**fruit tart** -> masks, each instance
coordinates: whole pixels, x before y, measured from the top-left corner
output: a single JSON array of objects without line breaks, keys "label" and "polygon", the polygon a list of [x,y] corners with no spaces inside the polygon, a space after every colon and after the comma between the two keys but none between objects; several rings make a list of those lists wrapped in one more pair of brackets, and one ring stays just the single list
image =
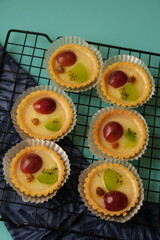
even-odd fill
[{"label": "fruit tart", "polygon": [[76,111],[71,99],[61,90],[57,91],[57,88],[49,87],[45,87],[37,87],[29,90],[25,92],[27,93],[22,94],[15,104],[12,111],[12,118],[16,128],[19,133],[21,133],[21,137],[24,139],[29,137],[47,140],[58,140],[64,136],[70,131],[72,130],[75,124],[76,120]]},{"label": "fruit tart", "polygon": [[148,128],[142,116],[138,112],[134,111],[130,111],[122,108],[118,109],[111,107],[107,107],[98,112],[93,116],[90,127],[89,136],[88,141],[89,139],[89,145],[92,151],[96,156],[105,158],[105,157],[109,156],[114,158],[131,160],[139,157],[143,154],[145,149],[148,142]]},{"label": "fruit tart", "polygon": [[[51,79],[57,85],[62,87],[66,90],[71,91],[81,91],[88,90],[96,84],[100,71],[102,63],[102,58],[99,50],[90,45],[86,42],[81,40],[79,37],[76,42],[74,37],[73,41],[67,39],[64,41],[65,38],[62,38],[53,43],[50,50],[46,54],[46,67]],[[55,50],[54,45],[56,45],[56,49]],[[64,44],[60,43],[63,41]]]},{"label": "fruit tart", "polygon": [[123,222],[127,220],[137,212],[144,198],[143,193],[143,187],[142,182],[137,172],[133,166],[127,162],[123,165],[122,161],[116,162],[113,160],[106,160],[104,161],[100,160],[91,165],[81,173],[79,180],[79,190],[82,197],[87,207],[96,215],[109,220],[119,221]]},{"label": "fruit tart", "polygon": [[106,66],[101,77],[100,84],[98,88],[99,95],[101,96],[104,101],[108,101],[113,104],[120,106],[127,107],[136,107],[146,102],[152,94],[153,88],[153,79],[150,73],[146,74],[148,73],[140,66],[134,63],[125,61],[121,61],[123,62],[116,62]]},{"label": "fruit tart", "polygon": [[63,161],[60,155],[55,151],[45,146],[28,146],[18,152],[13,158],[10,164],[10,170],[9,168],[11,183],[18,189],[25,194],[33,197],[35,196],[39,197],[48,195],[55,192],[62,184],[64,180],[65,174],[65,166]]}]

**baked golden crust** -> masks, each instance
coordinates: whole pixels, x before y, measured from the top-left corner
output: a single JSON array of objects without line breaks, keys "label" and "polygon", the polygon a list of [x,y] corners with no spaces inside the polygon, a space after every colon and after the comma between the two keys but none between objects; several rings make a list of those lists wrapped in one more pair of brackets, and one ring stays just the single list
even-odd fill
[{"label": "baked golden crust", "polygon": [[[50,90],[38,90],[36,91],[31,93],[24,98],[18,106],[17,111],[17,122],[20,128],[21,129],[27,134],[31,137],[46,140],[53,140],[58,138],[65,134],[71,126],[71,125],[73,121],[73,110],[70,103],[61,95],[56,92],[54,92]],[[58,104],[60,109],[63,113],[63,117],[64,117],[62,126],[60,130],[52,132],[53,131],[48,131],[45,135],[41,133],[41,129],[40,128],[38,132],[33,130],[40,127],[44,128],[43,126],[39,125],[40,126],[35,126],[35,128],[30,129],[29,127],[33,123],[31,123],[33,116],[26,122],[25,116],[29,117],[30,111],[26,112],[26,106],[32,105],[34,101],[43,97],[48,97],[53,98],[56,103]],[[45,116],[42,113],[41,116],[40,115],[37,117],[42,117],[40,118],[47,117],[45,113]],[[38,114],[35,112],[34,110],[35,114]]]},{"label": "baked golden crust", "polygon": [[[106,215],[115,216],[121,216],[119,215],[125,216],[127,215],[127,211],[128,213],[138,202],[140,194],[140,189],[139,184],[137,180],[135,175],[127,168],[121,165],[114,163],[106,163],[108,164],[103,164],[96,167],[91,170],[91,172],[89,172],[86,179],[85,178],[84,189],[85,197],[88,202],[88,206],[89,204],[92,208],[92,209],[97,211]],[[99,205],[97,203],[93,198],[91,189],[93,186],[92,187],[92,182],[95,176],[101,172],[99,171],[104,171],[107,169],[111,169],[115,171],[121,172],[123,175],[127,176],[128,181],[132,190],[134,194],[133,195],[130,199],[127,206],[123,209],[119,211],[115,211],[107,210],[105,207],[103,208]]]},{"label": "baked golden crust", "polygon": [[[108,156],[114,157],[115,158],[128,159],[135,156],[137,154],[141,151],[146,143],[147,135],[147,131],[146,126],[140,117],[132,112],[128,110],[122,109],[115,109],[106,112],[101,115],[97,120],[94,126],[93,132],[93,136],[95,143],[100,150]],[[121,124],[123,128],[127,128],[126,120],[127,121],[129,121],[131,126],[135,126],[138,135],[137,136],[138,141],[137,142],[136,146],[135,146],[128,148],[122,147],[122,149],[120,144],[119,148],[114,149],[111,145],[111,144],[106,141],[103,137],[101,133],[105,123],[108,121],[112,121],[113,120],[111,119],[120,121],[121,119]],[[123,139],[122,141],[121,139],[122,143],[123,145]]]},{"label": "baked golden crust", "polygon": [[[51,75],[54,80],[62,86],[67,88],[74,89],[79,89],[88,86],[95,81],[98,76],[100,67],[99,64],[98,60],[96,56],[91,50],[86,47],[76,44],[71,43],[62,46],[54,52],[53,53],[50,58],[49,63],[49,70]],[[58,74],[56,70],[56,61],[55,59],[58,54],[64,51],[65,50],[70,50],[74,52],[78,52],[77,51],[81,54],[83,54],[90,60],[92,67],[92,71],[87,81],[80,83],[72,81],[66,81],[60,77],[64,74]],[[85,64],[84,62],[85,66],[88,66]]]},{"label": "baked golden crust", "polygon": [[[10,177],[12,182],[15,186],[17,188],[22,192],[33,197],[36,196],[40,197],[41,196],[46,196],[51,193],[52,193],[58,189],[61,185],[64,179],[65,173],[65,167],[63,162],[60,156],[56,152],[51,149],[44,146],[31,146],[24,149],[23,149],[18,153],[16,155],[12,160],[10,164]],[[56,164],[58,169],[58,181],[53,184],[45,184],[45,186],[45,187],[38,189],[39,186],[44,184],[40,183],[39,182],[35,183],[36,180],[33,180],[37,187],[35,193],[31,186],[33,185],[32,181],[28,184],[27,180],[25,180],[25,173],[22,173],[22,172],[19,167],[20,163],[21,160],[24,155],[30,153],[34,153],[38,154],[38,152],[43,152],[47,155],[52,157],[54,156],[53,160]],[[23,184],[19,177],[20,175],[23,176]],[[45,158],[41,159],[44,163],[45,159]]]},{"label": "baked golden crust", "polygon": [[[150,95],[151,91],[151,83],[149,78],[145,71],[139,66],[130,62],[118,62],[111,65],[110,65],[104,70],[102,75],[101,78],[100,87],[103,94],[110,102],[119,106],[128,107],[135,107],[144,103]],[[118,90],[113,88],[107,84],[107,80],[109,76],[113,71],[118,71],[116,70],[122,71],[126,73],[128,77],[132,77],[136,74],[136,79],[134,84],[138,93],[137,99],[130,101],[123,99],[120,97],[113,94],[111,93],[116,92],[116,94]],[[121,87],[121,88],[125,86],[125,85]],[[112,91],[109,90],[112,89]]]}]

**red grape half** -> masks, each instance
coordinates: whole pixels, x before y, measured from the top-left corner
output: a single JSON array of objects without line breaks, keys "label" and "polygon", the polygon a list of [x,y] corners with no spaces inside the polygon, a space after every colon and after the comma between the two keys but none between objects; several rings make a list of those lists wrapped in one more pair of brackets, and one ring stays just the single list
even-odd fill
[{"label": "red grape half", "polygon": [[113,121],[109,122],[108,122],[103,129],[103,135],[106,140],[106,141],[111,142],[113,142],[117,140],[122,136],[123,132],[123,128],[120,123]]},{"label": "red grape half", "polygon": [[36,101],[33,105],[33,109],[34,108],[36,112],[43,114],[49,114],[53,112],[56,108],[56,102],[51,98],[45,97],[47,98],[41,98]]},{"label": "red grape half", "polygon": [[113,192],[109,192],[104,195],[104,203],[107,210],[114,211],[119,211],[124,209],[128,204],[128,199],[125,193],[123,193],[119,191],[111,191]]},{"label": "red grape half", "polygon": [[115,71],[113,72],[112,72],[108,78],[108,84],[114,88],[118,88],[122,86],[127,82],[128,78],[126,74],[122,71]]},{"label": "red grape half", "polygon": [[61,53],[60,53],[56,56],[56,60],[60,66],[66,67],[64,66],[70,66],[74,64],[75,64],[75,63],[77,59],[76,54],[71,51],[66,51]]},{"label": "red grape half", "polygon": [[20,169],[25,173],[32,174],[36,172],[41,168],[42,164],[42,160],[40,156],[36,154],[32,153],[28,153],[30,154],[26,154],[22,159],[20,165]]}]

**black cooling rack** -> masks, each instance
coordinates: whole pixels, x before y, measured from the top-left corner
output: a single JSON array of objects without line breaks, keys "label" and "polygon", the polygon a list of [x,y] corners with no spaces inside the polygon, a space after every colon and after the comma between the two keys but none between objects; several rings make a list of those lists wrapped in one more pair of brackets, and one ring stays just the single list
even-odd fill
[{"label": "black cooling rack", "polygon": [[[109,239],[114,240],[133,239],[142,240],[153,239],[157,240],[160,239],[158,232],[160,225],[160,141],[160,85],[159,81],[160,67],[160,54],[120,47],[88,41],[91,44],[98,48],[101,52],[104,60],[112,56],[120,54],[127,54],[135,56],[141,59],[149,68],[155,80],[156,88],[154,96],[143,106],[137,109],[145,118],[148,124],[150,131],[149,144],[147,150],[141,159],[132,162],[137,169],[143,182],[144,186],[145,200],[143,206],[136,216],[126,223],[122,224],[118,223],[112,223],[100,219],[92,215],[86,208],[82,213],[78,206],[83,203],[77,190],[73,193],[74,198],[70,200],[71,207],[69,211],[62,207],[66,203],[64,198],[58,195],[59,201],[59,207],[54,207],[49,203],[41,204],[21,203],[16,193],[11,188],[9,198],[5,194],[9,187],[3,179],[2,168],[2,160],[5,152],[17,143],[17,133],[8,128],[11,122],[9,113],[16,98],[20,93],[18,89],[19,84],[23,85],[24,90],[30,86],[28,82],[20,82],[16,79],[14,83],[8,81],[8,84],[13,84],[12,90],[4,89],[0,89],[0,100],[7,104],[6,116],[5,120],[2,112],[0,116],[0,182],[4,182],[3,187],[0,187],[0,210],[8,204],[19,205],[25,206],[29,206],[35,210],[34,218],[24,222],[17,223],[17,227],[24,226],[33,226],[36,228],[41,228],[65,232],[74,233],[82,236],[86,239]],[[20,74],[24,74],[27,79],[31,77],[35,80],[37,85],[49,85],[51,84],[48,78],[43,64],[45,51],[53,40],[45,34],[34,32],[15,30],[10,30],[7,35],[4,47],[4,50],[0,67],[1,72],[7,74],[10,72],[14,73],[17,79]],[[87,137],[89,122],[94,113],[99,109],[106,106],[98,97],[95,88],[89,91],[81,93],[68,93],[73,100],[77,108],[78,116],[77,126],[69,135],[71,149],[73,144],[79,149],[88,163],[95,161],[96,159],[89,150],[87,144]],[[26,73],[21,73],[20,68],[14,69],[8,69],[4,70],[4,64],[7,53],[13,57],[21,67],[25,69]],[[57,221],[56,225],[50,224],[49,214],[54,211],[57,217]],[[68,224],[62,226],[63,216],[64,213],[71,217]],[[46,213],[45,222],[40,221],[39,216],[39,211]],[[4,100],[4,93],[8,94],[9,90],[12,98]],[[78,226],[72,223],[75,217],[83,219],[78,221]],[[1,217],[0,220],[6,222],[12,221],[7,218]],[[79,173],[84,167],[82,161],[79,166]],[[71,150],[69,154],[69,158],[74,158],[74,154]],[[74,178],[70,178],[71,183],[78,180]],[[8,133],[10,136],[10,140],[5,139]],[[89,219],[92,219],[92,224],[88,225]],[[104,229],[99,230],[99,226]],[[153,236],[151,232],[154,232],[154,238]],[[127,238],[123,238],[126,234]]]}]

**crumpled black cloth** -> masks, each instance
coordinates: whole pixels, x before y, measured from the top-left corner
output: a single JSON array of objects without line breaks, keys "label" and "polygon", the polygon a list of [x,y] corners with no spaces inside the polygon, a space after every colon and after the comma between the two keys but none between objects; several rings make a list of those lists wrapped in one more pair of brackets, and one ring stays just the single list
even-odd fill
[{"label": "crumpled black cloth", "polygon": [[[77,190],[79,172],[88,166],[86,161],[80,152],[72,142],[66,137],[58,143],[66,152],[68,154],[71,164],[71,174],[69,180],[65,184],[58,192],[54,198],[42,204],[38,204],[24,203],[19,195],[15,193],[10,186],[5,183],[3,176],[2,165],[1,165],[3,156],[11,146],[21,141],[21,139],[16,132],[11,122],[10,115],[12,104],[20,93],[21,93],[29,87],[37,85],[36,84],[32,77],[27,73],[8,55],[5,56],[5,62],[0,77],[0,138],[1,142],[0,161],[0,213],[3,219],[10,221],[5,223],[7,228],[14,240],[77,240],[81,239],[86,240],[95,239],[130,240],[160,240],[160,218],[158,212],[160,212],[159,205],[144,202],[143,206],[136,216],[135,216],[129,221],[123,224],[105,221],[98,218],[96,219],[85,207],[81,199]],[[2,48],[0,48],[0,59],[2,55]],[[28,223],[34,226],[27,226]],[[101,239],[97,237],[101,235]],[[55,230],[51,229],[53,226]]]}]

